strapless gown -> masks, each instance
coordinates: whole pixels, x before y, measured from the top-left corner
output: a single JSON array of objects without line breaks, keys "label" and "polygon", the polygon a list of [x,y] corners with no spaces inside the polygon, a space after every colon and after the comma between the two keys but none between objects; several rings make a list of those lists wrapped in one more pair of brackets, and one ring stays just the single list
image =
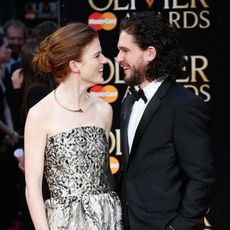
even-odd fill
[{"label": "strapless gown", "polygon": [[109,158],[108,143],[105,134],[105,130],[99,127],[92,126],[74,128],[68,131],[57,134],[48,139],[45,150],[45,174],[48,184],[50,192],[50,199],[46,200],[45,204],[48,222],[51,230],[118,230],[123,229],[122,223],[121,204],[117,195],[110,187],[108,177],[108,156]]}]

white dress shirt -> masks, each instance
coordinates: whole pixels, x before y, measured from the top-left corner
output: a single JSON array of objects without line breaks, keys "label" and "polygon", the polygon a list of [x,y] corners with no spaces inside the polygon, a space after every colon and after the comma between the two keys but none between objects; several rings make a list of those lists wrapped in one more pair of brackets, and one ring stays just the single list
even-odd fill
[{"label": "white dress shirt", "polygon": [[133,104],[133,105],[132,109],[128,126],[128,136],[129,152],[131,152],[132,145],[135,134],[137,128],[144,111],[152,97],[153,97],[155,93],[161,84],[162,82],[161,80],[160,82],[155,80],[153,81],[143,88],[144,93],[148,101],[145,103],[141,98]]}]

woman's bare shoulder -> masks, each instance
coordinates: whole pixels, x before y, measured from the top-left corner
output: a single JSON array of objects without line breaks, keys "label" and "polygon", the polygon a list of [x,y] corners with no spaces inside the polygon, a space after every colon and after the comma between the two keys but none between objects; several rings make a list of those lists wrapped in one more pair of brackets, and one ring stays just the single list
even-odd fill
[{"label": "woman's bare shoulder", "polygon": [[90,101],[91,99],[93,106],[94,104],[94,108],[98,111],[102,113],[112,113],[112,106],[107,102],[103,99],[93,95],[90,95]]}]

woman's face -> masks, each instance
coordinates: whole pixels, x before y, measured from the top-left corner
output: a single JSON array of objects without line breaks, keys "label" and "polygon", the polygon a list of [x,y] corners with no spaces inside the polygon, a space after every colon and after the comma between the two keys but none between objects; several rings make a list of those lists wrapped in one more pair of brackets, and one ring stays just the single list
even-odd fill
[{"label": "woman's face", "polygon": [[90,44],[85,47],[83,53],[82,58],[80,63],[79,61],[79,68],[80,74],[82,81],[88,82],[92,86],[94,85],[103,83],[104,79],[103,78],[103,65],[107,63],[107,59],[102,53],[100,42],[98,38],[95,38]]},{"label": "woman's face", "polygon": [[9,61],[11,57],[11,50],[8,46],[8,42],[6,38],[4,38],[4,42],[3,43],[1,47],[0,45],[0,63],[5,63]]}]

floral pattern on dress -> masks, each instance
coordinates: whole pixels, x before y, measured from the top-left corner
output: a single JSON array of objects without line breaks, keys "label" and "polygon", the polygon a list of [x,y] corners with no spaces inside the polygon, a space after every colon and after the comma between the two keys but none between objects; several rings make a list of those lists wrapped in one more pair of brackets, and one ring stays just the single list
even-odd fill
[{"label": "floral pattern on dress", "polygon": [[55,230],[118,230],[123,229],[122,223],[121,206],[120,201],[116,193],[110,189],[108,177],[108,168],[109,148],[104,129],[96,126],[87,126],[83,127],[77,127],[65,132],[60,133],[48,138],[47,144],[45,150],[45,174],[49,187],[51,198],[45,201],[47,216],[50,229]]}]

